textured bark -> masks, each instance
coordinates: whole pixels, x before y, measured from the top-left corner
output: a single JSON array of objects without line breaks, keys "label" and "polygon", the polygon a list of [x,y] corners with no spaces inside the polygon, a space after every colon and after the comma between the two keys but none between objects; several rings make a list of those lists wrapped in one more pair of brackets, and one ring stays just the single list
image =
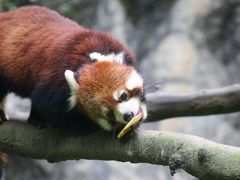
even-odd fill
[{"label": "textured bark", "polygon": [[205,139],[194,136],[167,132],[158,132],[154,131],[136,132],[131,138],[127,137],[121,140],[114,139],[111,134],[104,132],[95,132],[90,134],[77,136],[72,133],[54,129],[47,129],[39,130],[26,124],[17,122],[12,122],[8,121],[3,123],[0,127],[0,149],[5,152],[17,154],[28,158],[41,159],[46,159],[51,162],[55,162],[72,159],[91,159],[106,160],[129,161],[135,163],[149,163],[169,166],[172,175],[179,169],[183,169],[194,176],[204,179],[240,179],[240,149],[234,147],[218,144]]},{"label": "textured bark", "polygon": [[178,94],[160,93],[162,92],[147,94],[146,96],[149,106],[151,112],[151,116],[149,116],[148,121],[155,121],[174,117],[193,116],[220,114],[236,112],[240,111],[240,84],[234,85],[222,88],[209,90],[204,90],[199,92],[182,94]]},{"label": "textured bark", "polygon": [[[105,160],[128,161],[135,163],[149,163],[169,166],[171,174],[175,174],[178,169],[183,169],[193,175],[202,179],[240,179],[240,148],[222,145],[197,137],[188,135],[166,132],[155,132],[151,131],[134,133],[130,138],[128,134],[119,140],[113,137],[112,133],[100,132],[96,132],[89,134],[81,135],[76,132],[70,132],[54,129],[43,129],[39,130],[27,124],[13,121],[6,121],[0,127],[0,150],[6,153],[12,153],[29,158],[38,159],[46,159],[51,162],[63,161],[73,159],[92,159]],[[195,93],[181,95],[177,95],[156,93],[147,95],[147,99],[150,107],[155,111],[151,113],[151,120],[163,119],[172,117],[206,115],[235,112],[240,111],[240,84],[213,90],[207,90]]]}]

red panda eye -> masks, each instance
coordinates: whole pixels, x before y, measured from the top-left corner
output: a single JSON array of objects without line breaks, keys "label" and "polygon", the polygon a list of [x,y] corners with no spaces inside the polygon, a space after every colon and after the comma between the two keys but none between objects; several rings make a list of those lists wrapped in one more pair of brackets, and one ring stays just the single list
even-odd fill
[{"label": "red panda eye", "polygon": [[123,92],[120,97],[120,100],[123,101],[127,99],[127,94],[124,92]]}]

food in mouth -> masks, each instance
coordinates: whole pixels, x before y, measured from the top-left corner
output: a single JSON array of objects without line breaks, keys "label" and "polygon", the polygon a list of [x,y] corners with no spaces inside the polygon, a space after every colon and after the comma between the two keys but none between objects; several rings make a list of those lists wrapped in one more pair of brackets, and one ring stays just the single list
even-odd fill
[{"label": "food in mouth", "polygon": [[127,123],[125,127],[121,130],[117,137],[120,138],[121,138],[129,131],[132,126],[136,124],[142,119],[143,115],[143,113],[141,112],[139,113],[128,122],[130,123]]}]

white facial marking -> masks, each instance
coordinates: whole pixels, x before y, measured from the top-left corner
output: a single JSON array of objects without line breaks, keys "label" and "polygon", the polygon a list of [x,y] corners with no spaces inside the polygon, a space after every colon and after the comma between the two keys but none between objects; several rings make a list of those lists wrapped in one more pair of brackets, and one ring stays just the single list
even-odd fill
[{"label": "white facial marking", "polygon": [[94,53],[90,53],[90,57],[92,60],[103,61],[114,62],[114,61],[120,64],[123,64],[124,58],[124,53],[122,52],[117,54],[113,53],[106,55],[101,55],[103,54],[96,52],[92,52]]},{"label": "white facial marking", "polygon": [[139,74],[134,70],[133,70],[130,75],[126,83],[126,85],[127,89],[132,90],[137,87],[143,87],[143,80],[140,74]]},{"label": "white facial marking", "polygon": [[109,125],[109,123],[106,119],[100,118],[97,120],[97,122],[103,129],[107,131],[111,131],[113,129],[111,125],[110,123]]},{"label": "white facial marking", "polygon": [[132,98],[127,101],[122,102],[118,104],[117,108],[118,110],[121,114],[122,115],[128,112],[133,112],[135,116],[139,111],[140,109],[140,103],[139,99],[138,99],[134,97]]},{"label": "white facial marking", "polygon": [[66,70],[64,74],[65,76],[65,78],[69,86],[71,91],[71,95],[69,99],[69,110],[71,110],[76,105],[77,101],[77,96],[76,98],[77,91],[79,87],[79,86],[74,77],[74,73],[72,71],[68,70]]},{"label": "white facial marking", "polygon": [[119,97],[117,89],[115,92],[114,90],[113,96],[114,100],[119,101]]},{"label": "white facial marking", "polygon": [[122,64],[124,63],[124,53],[122,52],[118,54],[116,54],[114,59],[115,59],[117,63]]}]

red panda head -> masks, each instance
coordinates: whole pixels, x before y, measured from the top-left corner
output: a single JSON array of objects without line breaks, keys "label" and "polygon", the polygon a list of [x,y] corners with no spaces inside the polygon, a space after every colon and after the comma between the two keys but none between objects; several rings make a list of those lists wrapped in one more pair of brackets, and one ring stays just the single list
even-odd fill
[{"label": "red panda head", "polygon": [[70,105],[70,109],[76,106],[81,107],[95,123],[99,124],[104,129],[109,131],[113,130],[114,126],[118,124],[126,124],[135,116],[142,111],[143,115],[143,120],[147,118],[147,113],[143,88],[143,82],[142,78],[134,68],[123,64],[123,53],[117,54],[104,55],[95,52],[90,54],[90,58],[97,61],[95,63],[87,64],[82,67],[78,73],[80,73],[79,77],[75,80],[73,71],[66,70],[65,75],[66,79],[71,89]]}]

